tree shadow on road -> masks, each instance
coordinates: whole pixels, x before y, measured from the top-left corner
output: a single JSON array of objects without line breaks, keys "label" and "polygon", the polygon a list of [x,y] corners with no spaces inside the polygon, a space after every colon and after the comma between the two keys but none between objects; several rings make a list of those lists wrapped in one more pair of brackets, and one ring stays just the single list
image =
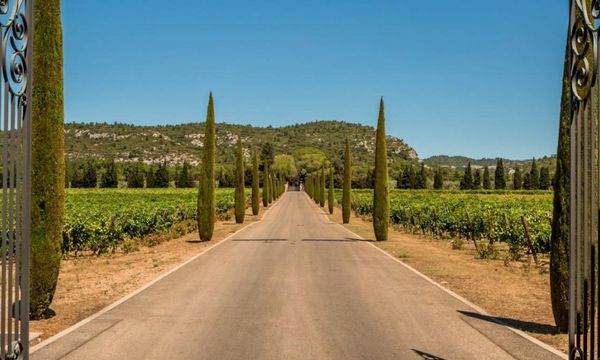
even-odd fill
[{"label": "tree shadow on road", "polygon": [[444,360],[446,359],[427,353],[416,349],[412,349],[415,353],[421,357],[426,360]]},{"label": "tree shadow on road", "polygon": [[460,313],[466,316],[474,318],[507,326],[516,329],[529,332],[540,334],[550,335],[554,335],[558,334],[556,326],[551,325],[508,318],[502,317],[496,317],[482,314],[474,312],[457,310]]}]

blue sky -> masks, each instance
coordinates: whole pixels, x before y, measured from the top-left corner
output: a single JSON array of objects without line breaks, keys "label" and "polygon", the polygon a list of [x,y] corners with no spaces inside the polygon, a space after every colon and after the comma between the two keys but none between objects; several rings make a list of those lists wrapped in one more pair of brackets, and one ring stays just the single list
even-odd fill
[{"label": "blue sky", "polygon": [[208,91],[214,91],[217,122],[277,126],[320,119],[334,119],[375,125],[379,95],[386,99],[387,133],[405,139],[423,157],[439,154],[491,157],[525,158],[555,153],[556,143],[563,55],[568,13],[567,0],[506,0],[487,2],[476,0],[408,1],[404,0],[350,1],[314,0],[297,1],[279,0],[268,1],[180,0],[174,3],[155,0],[65,0],[63,6],[65,61],[65,100],[66,122],[114,121],[138,124],[174,124],[204,120]]}]

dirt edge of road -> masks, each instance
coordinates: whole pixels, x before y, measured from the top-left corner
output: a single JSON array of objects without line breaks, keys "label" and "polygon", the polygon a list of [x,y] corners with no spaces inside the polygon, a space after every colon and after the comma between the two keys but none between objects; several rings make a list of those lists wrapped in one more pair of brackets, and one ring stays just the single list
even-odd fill
[{"label": "dirt edge of road", "polygon": [[[473,244],[464,244],[461,249],[453,249],[449,240],[434,239],[426,236],[407,234],[390,228],[388,242],[373,242],[376,246],[422,273],[496,317],[509,326],[519,330],[565,353],[568,351],[568,335],[556,333],[550,298],[550,285],[548,272],[534,268],[530,268],[519,262],[505,264],[503,260],[477,259]],[[344,225],[347,229],[368,240],[374,239],[372,223],[353,214],[349,224]],[[336,207],[333,215],[328,215],[332,221],[342,224],[341,209]]]},{"label": "dirt edge of road", "polygon": [[34,346],[87,318],[127,295],[145,286],[161,276],[220,242],[245,227],[261,220],[268,209],[274,206],[276,201],[267,208],[262,207],[258,216],[253,216],[250,208],[246,209],[245,224],[236,224],[234,220],[218,221],[215,225],[214,235],[211,241],[205,242],[198,241],[198,235],[195,231],[186,235],[162,242],[155,246],[140,246],[137,251],[96,256],[85,256],[62,259],[57,289],[51,308],[56,314],[49,319],[30,321],[30,333],[37,335],[31,345]]}]

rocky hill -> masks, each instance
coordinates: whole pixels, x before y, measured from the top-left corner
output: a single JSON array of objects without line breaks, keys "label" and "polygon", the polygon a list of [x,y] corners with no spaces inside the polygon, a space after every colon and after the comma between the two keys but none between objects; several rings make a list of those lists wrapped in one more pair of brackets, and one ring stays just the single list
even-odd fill
[{"label": "rocky hill", "polygon": [[[171,166],[186,161],[192,164],[198,164],[203,143],[204,123],[199,123],[163,126],[137,126],[125,124],[94,123],[90,124],[70,123],[65,125],[65,153],[68,159],[72,160],[90,158],[102,159],[113,158],[119,162],[141,161],[147,163],[155,163],[165,161]],[[217,162],[232,162],[234,157],[234,146],[238,135],[242,136],[245,146],[245,150],[248,154],[252,146],[259,146],[265,142],[270,142],[274,147],[276,154],[281,153],[293,154],[294,151],[308,147],[321,149],[329,158],[341,157],[346,136],[350,139],[356,164],[371,164],[373,155],[375,131],[373,127],[339,121],[316,121],[307,123],[281,127],[256,127],[248,125],[238,125],[221,123],[217,124]],[[388,136],[388,150],[391,163],[417,160],[417,153],[401,139]]]}]

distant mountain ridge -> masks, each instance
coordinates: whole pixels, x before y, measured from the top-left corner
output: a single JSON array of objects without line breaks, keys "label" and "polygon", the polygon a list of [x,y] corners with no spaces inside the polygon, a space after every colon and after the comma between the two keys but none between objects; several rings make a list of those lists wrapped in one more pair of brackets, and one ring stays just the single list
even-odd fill
[{"label": "distant mountain ridge", "polygon": [[[194,165],[199,163],[204,134],[204,123],[191,123],[178,125],[156,126],[139,126],[126,124],[86,123],[65,123],[65,154],[68,159],[73,160],[90,158],[103,159],[113,158],[119,162],[141,161],[147,163],[156,163],[165,161],[170,165],[180,164],[186,161]],[[234,163],[234,147],[238,134],[242,137],[245,154],[249,157],[251,146],[259,146],[265,142],[270,142],[273,146],[276,154],[281,153],[293,154],[294,151],[308,147],[321,149],[329,159],[342,158],[346,136],[350,139],[354,159],[357,164],[371,164],[374,151],[375,129],[369,126],[338,121],[315,121],[306,123],[280,127],[260,127],[222,123],[217,123],[217,162]],[[417,152],[402,140],[393,136],[388,136],[388,152],[391,163],[412,162],[417,160]]]}]

